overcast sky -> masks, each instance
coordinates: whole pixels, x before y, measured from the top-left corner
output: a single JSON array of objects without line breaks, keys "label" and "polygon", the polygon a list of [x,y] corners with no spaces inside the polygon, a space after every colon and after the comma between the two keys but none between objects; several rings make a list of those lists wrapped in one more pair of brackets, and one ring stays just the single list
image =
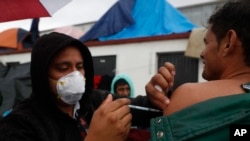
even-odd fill
[{"label": "overcast sky", "polygon": [[[72,0],[72,2],[71,2],[56,12],[52,17],[48,17],[42,18],[40,19],[39,28],[40,31],[45,30],[52,29],[58,27],[78,24],[91,22],[96,21],[118,0]],[[12,28],[19,27],[24,29],[29,30],[31,21],[30,19],[26,20],[19,20],[17,21],[0,23],[0,32],[7,29]],[[214,1],[219,1],[217,0],[166,0],[175,7],[181,7],[196,4],[204,3]]]}]

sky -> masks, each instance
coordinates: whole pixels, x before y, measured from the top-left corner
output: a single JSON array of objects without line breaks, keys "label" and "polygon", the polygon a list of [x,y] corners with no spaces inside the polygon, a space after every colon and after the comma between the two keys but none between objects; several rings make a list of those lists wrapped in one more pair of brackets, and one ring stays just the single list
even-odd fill
[{"label": "sky", "polygon": [[[46,17],[40,18],[39,29],[41,31],[52,29],[59,27],[71,25],[75,25],[85,23],[93,22],[98,20],[117,0],[72,0],[70,3],[60,9],[51,16],[53,17]],[[29,30],[31,22],[31,19],[25,19],[27,20],[22,20],[7,22],[0,23],[0,32],[1,32],[7,29],[14,28],[22,28],[28,30]],[[175,7],[181,7],[186,6],[203,3],[215,1],[220,1],[218,0],[166,0]]]}]

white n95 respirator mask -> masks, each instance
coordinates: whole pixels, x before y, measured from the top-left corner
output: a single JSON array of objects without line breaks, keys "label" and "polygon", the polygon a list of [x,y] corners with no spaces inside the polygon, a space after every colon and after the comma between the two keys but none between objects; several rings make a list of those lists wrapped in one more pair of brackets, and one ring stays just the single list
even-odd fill
[{"label": "white n95 respirator mask", "polygon": [[74,105],[75,104],[81,99],[83,94],[85,91],[85,79],[83,75],[78,71],[74,71],[62,77],[57,81],[57,85],[56,86],[58,95],[61,100],[66,103],[70,105]]}]

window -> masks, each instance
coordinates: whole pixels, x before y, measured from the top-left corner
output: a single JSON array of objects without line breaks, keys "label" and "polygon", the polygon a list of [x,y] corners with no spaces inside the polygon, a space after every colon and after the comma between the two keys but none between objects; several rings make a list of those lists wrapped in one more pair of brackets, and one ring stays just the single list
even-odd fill
[{"label": "window", "polygon": [[175,52],[173,53],[159,53],[157,54],[158,58],[158,68],[162,66],[164,63],[165,62],[170,62],[174,64],[176,68],[176,72],[175,81],[173,89],[174,89],[180,85],[187,82],[197,82],[198,80],[198,59],[188,57],[184,56],[184,52]]}]

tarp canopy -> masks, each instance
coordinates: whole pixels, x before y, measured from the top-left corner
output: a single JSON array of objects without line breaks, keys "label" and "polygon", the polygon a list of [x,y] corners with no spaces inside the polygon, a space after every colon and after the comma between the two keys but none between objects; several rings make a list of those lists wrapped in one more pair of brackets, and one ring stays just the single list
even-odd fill
[{"label": "tarp canopy", "polygon": [[13,21],[17,20],[34,18],[45,17],[51,16],[53,14],[61,8],[73,0],[59,0],[61,1],[55,0],[11,0],[1,0],[0,3],[0,7],[1,11],[0,16],[0,22],[4,22]]},{"label": "tarp canopy", "polygon": [[160,35],[166,35],[176,33],[181,33],[191,31],[196,25],[189,21],[184,15],[171,5],[165,0],[120,0],[112,6],[93,26],[85,35],[79,39],[83,42],[91,40],[99,40],[103,41],[108,40],[124,39],[140,37],[144,37]]}]

